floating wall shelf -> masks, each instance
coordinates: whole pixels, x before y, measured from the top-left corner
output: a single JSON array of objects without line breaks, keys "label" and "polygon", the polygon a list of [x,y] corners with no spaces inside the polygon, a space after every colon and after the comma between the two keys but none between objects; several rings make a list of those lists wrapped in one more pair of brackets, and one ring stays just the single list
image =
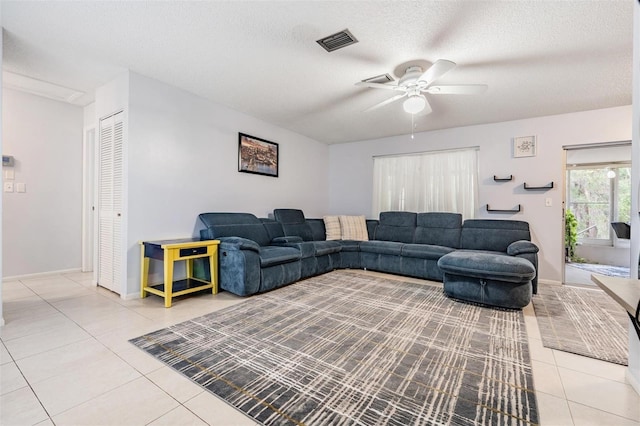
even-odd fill
[{"label": "floating wall shelf", "polygon": [[524,184],[524,189],[527,190],[545,190],[552,189],[554,186],[554,182],[550,182],[550,183],[544,186],[527,186],[527,185],[526,181]]},{"label": "floating wall shelf", "polygon": [[486,208],[487,212],[500,213],[516,213],[521,211],[521,206],[522,205],[518,204],[516,209],[507,210],[503,209],[491,209],[488,203],[486,206]]},{"label": "floating wall shelf", "polygon": [[495,175],[494,174],[493,179],[494,181],[499,182],[505,181],[509,181],[513,180],[513,175],[509,175],[508,177],[500,178]]}]

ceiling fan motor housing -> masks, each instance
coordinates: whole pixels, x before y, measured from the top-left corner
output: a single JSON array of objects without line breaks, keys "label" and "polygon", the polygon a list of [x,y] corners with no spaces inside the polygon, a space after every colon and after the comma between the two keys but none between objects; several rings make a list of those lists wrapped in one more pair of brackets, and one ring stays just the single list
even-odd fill
[{"label": "ceiling fan motor housing", "polygon": [[417,83],[417,79],[423,74],[423,69],[419,66],[412,66],[407,68],[404,75],[401,77],[398,83],[399,86],[409,87],[413,84]]}]

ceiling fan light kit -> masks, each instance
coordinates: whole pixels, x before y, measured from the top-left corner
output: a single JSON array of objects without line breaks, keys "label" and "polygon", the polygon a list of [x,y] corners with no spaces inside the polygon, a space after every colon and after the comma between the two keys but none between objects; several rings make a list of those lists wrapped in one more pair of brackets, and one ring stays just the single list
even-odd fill
[{"label": "ceiling fan light kit", "polygon": [[426,105],[426,99],[424,95],[416,94],[411,94],[403,103],[403,109],[408,113],[412,114],[416,114],[424,110]]},{"label": "ceiling fan light kit", "polygon": [[[370,111],[389,104],[407,96],[403,103],[403,108],[407,113],[414,114],[420,113],[427,109],[428,103],[425,93],[432,95],[442,95],[451,94],[455,95],[464,94],[479,94],[485,92],[488,86],[475,84],[459,85],[431,86],[434,82],[456,66],[455,63],[447,60],[439,59],[424,72],[421,66],[414,65],[407,67],[403,76],[399,80],[397,85],[375,82],[371,79],[360,81],[355,85],[371,88],[393,90],[401,93],[378,104],[366,109],[365,111]],[[427,111],[421,115],[425,115],[431,112],[430,106]]]}]

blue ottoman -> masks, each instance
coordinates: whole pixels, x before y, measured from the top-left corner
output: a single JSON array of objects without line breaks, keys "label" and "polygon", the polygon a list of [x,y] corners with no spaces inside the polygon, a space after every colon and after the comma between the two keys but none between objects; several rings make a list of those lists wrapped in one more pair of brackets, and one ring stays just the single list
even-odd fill
[{"label": "blue ottoman", "polygon": [[492,253],[459,250],[442,256],[438,262],[438,267],[444,272],[444,291],[447,296],[465,301],[511,309],[520,309],[530,303],[532,295],[532,280],[536,274],[533,264],[524,258]]}]

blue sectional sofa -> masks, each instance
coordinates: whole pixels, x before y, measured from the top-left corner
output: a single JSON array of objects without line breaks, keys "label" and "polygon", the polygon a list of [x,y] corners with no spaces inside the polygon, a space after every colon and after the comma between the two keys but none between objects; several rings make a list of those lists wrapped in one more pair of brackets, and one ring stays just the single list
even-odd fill
[{"label": "blue sectional sofa", "polygon": [[[461,215],[454,213],[381,212],[379,220],[366,220],[368,241],[342,240],[327,240],[324,219],[307,219],[300,209],[275,209],[273,219],[259,218],[249,213],[204,213],[199,215],[201,239],[219,239],[219,285],[223,289],[242,296],[263,292],[312,276],[342,268],[365,269],[445,282],[445,292],[451,296],[470,301],[513,308],[525,306],[537,289],[537,247],[531,243],[528,222],[508,220],[467,220],[463,223]],[[486,268],[486,274],[480,274],[466,260],[468,256],[459,257],[466,252],[488,259],[498,259],[494,268]],[[506,304],[513,292],[504,292],[503,285],[518,287],[516,302]],[[465,287],[465,278],[468,285],[477,289],[470,293],[456,291]],[[455,291],[447,292],[446,269]],[[494,288],[500,289],[501,295],[493,304]],[[450,254],[449,261],[439,265],[439,261]]]}]

